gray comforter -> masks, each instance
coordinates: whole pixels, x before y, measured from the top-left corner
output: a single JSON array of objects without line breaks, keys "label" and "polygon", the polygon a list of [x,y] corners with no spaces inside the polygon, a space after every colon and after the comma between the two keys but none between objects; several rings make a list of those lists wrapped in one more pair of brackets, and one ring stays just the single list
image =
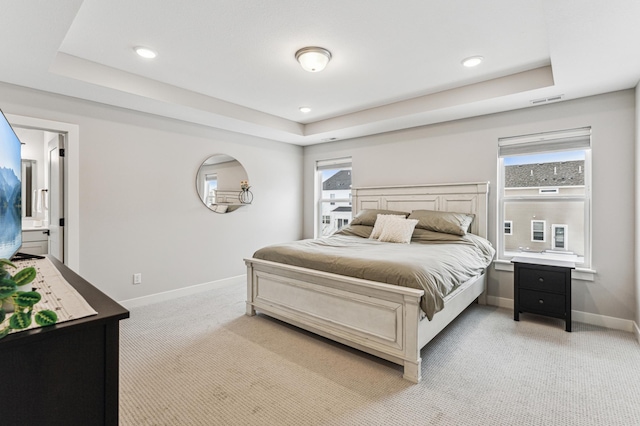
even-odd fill
[{"label": "gray comforter", "polygon": [[253,257],[260,259],[384,283],[425,290],[425,294],[421,301],[421,306],[429,320],[444,306],[444,298],[461,284],[483,272],[493,258],[495,251],[487,240],[471,234],[459,236],[416,229],[411,244],[401,244],[389,243],[357,236],[360,233],[347,231],[322,239],[310,239],[269,246],[258,250]]}]

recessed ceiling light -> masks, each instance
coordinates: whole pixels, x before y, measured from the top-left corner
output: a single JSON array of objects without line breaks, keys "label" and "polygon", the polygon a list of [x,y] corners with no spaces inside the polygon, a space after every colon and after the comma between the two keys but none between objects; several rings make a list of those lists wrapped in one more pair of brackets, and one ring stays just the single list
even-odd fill
[{"label": "recessed ceiling light", "polygon": [[136,46],[135,48],[134,46],[134,51],[140,56],[147,59],[152,59],[156,57],[157,56],[157,52],[156,52],[152,49],[146,47],[140,46]]},{"label": "recessed ceiling light", "polygon": [[465,59],[462,61],[462,65],[466,67],[474,67],[478,65],[483,61],[483,57],[481,56],[474,56]]},{"label": "recessed ceiling light", "polygon": [[303,113],[308,113],[312,110],[311,109],[310,107],[302,106],[304,107],[300,107],[299,110]]}]

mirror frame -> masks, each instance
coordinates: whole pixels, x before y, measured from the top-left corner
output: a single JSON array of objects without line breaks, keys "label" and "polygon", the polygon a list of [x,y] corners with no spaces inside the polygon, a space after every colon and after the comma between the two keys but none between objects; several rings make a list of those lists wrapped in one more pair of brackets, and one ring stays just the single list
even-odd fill
[{"label": "mirror frame", "polygon": [[[222,214],[233,212],[242,207],[251,203],[253,199],[253,195],[250,190],[247,172],[243,165],[235,158],[226,154],[212,154],[204,160],[200,165],[196,174],[196,191],[201,202],[211,211]],[[215,189],[211,188],[207,191],[209,182],[216,180]],[[215,179],[207,179],[207,176],[212,176],[215,175]],[[216,191],[212,196],[211,191]]]}]

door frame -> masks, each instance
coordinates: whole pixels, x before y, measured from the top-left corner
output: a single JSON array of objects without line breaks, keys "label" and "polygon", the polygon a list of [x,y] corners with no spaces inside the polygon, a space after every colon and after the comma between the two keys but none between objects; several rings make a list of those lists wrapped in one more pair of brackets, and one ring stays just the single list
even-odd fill
[{"label": "door frame", "polygon": [[24,116],[12,114],[5,114],[12,126],[41,130],[66,134],[65,166],[63,175],[64,181],[64,207],[65,213],[64,242],[65,264],[77,273],[81,273],[79,255],[80,251],[79,224],[79,125]]}]

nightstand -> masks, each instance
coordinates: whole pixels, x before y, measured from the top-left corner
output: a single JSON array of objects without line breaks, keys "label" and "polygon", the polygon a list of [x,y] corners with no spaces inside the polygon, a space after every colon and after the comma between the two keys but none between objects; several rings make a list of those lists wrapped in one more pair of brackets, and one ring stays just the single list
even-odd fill
[{"label": "nightstand", "polygon": [[514,257],[511,261],[514,265],[514,320],[519,322],[519,314],[525,312],[564,319],[567,333],[571,331],[571,270],[575,268],[575,263],[566,261],[524,257]]}]

